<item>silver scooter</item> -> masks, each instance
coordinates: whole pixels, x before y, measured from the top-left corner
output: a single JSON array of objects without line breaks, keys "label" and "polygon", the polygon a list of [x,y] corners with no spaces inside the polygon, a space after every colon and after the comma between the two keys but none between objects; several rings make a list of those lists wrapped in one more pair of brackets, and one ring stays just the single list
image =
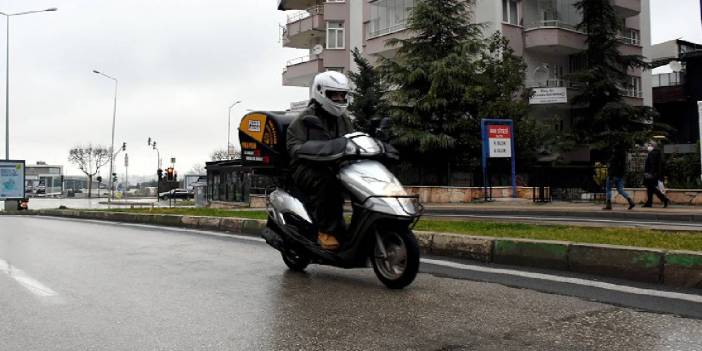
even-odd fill
[{"label": "silver scooter", "polygon": [[419,269],[420,251],[412,229],[424,210],[417,197],[408,195],[398,180],[380,161],[384,158],[397,156],[397,150],[363,133],[353,133],[345,136],[346,143],[336,150],[325,155],[298,156],[320,162],[334,162],[338,167],[338,178],[350,197],[353,212],[345,240],[336,252],[322,249],[316,241],[318,231],[301,201],[292,195],[290,189],[278,188],[268,195],[268,225],[262,234],[267,243],[281,252],[284,263],[293,271],[302,271],[311,263],[347,268],[368,267],[369,259],[377,278],[389,288],[400,289],[412,283]]}]

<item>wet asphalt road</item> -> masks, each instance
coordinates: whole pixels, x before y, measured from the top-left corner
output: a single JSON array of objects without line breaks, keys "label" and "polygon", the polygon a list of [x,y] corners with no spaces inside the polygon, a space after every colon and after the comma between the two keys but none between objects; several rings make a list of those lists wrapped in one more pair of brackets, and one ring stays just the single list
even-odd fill
[{"label": "wet asphalt road", "polygon": [[[422,271],[442,274],[421,273],[413,285],[399,292],[383,288],[370,269],[350,270],[311,266],[306,274],[288,273],[277,252],[257,240],[200,234],[196,232],[105,223],[30,217],[0,216],[0,350],[702,350],[702,320],[649,312],[592,301],[585,297],[572,297],[474,280],[423,263]],[[687,309],[700,308],[701,304],[689,303]]]}]

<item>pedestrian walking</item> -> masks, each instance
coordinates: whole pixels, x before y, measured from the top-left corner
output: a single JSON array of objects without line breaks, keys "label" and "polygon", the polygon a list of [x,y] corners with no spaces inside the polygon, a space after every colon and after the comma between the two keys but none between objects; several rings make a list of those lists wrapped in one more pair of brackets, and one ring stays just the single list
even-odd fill
[{"label": "pedestrian walking", "polygon": [[606,181],[606,204],[603,209],[608,210],[612,210],[612,185],[616,187],[618,193],[626,199],[628,203],[628,211],[635,207],[635,204],[629,194],[624,191],[623,179],[627,168],[627,153],[628,147],[624,143],[618,142],[610,150],[611,154],[608,160],[608,171]]},{"label": "pedestrian walking", "polygon": [[663,204],[663,208],[667,207],[670,201],[661,191],[659,188],[659,181],[663,182],[663,164],[662,155],[655,141],[650,141],[648,147],[647,146],[648,154],[645,164],[644,173],[644,184],[647,189],[647,200],[643,207],[652,207],[654,193],[658,197]]}]

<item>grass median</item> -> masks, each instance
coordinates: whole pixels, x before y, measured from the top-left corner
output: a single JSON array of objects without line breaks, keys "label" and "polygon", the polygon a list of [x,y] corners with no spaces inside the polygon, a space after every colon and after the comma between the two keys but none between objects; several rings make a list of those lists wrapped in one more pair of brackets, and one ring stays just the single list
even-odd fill
[{"label": "grass median", "polygon": [[[414,230],[464,234],[478,236],[567,241],[581,243],[615,245],[676,250],[702,251],[702,232],[691,232],[669,231],[642,229],[586,227],[559,225],[545,225],[514,223],[501,223],[485,221],[446,221],[421,219]],[[114,209],[109,211],[154,214],[166,214],[223,217],[236,217],[250,219],[266,219],[266,213],[262,211],[235,210],[200,208],[155,208],[153,209]]]}]

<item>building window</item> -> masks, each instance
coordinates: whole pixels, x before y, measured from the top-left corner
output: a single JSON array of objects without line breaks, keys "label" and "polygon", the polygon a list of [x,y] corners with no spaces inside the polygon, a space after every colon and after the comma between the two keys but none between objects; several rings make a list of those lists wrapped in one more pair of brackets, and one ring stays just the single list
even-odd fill
[{"label": "building window", "polygon": [[519,25],[519,20],[518,11],[517,0],[502,0],[503,12],[503,22],[508,23],[514,25]]},{"label": "building window", "polygon": [[370,14],[368,28],[368,37],[371,38],[406,29],[407,21],[412,10],[415,6],[416,0],[377,0],[369,3]]},{"label": "building window", "polygon": [[344,31],[343,22],[329,21],[327,24],[327,49],[344,49]]},{"label": "building window", "polygon": [[624,28],[624,30],[618,35],[618,39],[627,44],[632,45],[639,46],[640,44],[640,31],[635,29],[629,28]]},{"label": "building window", "polygon": [[627,97],[641,98],[643,97],[642,86],[642,82],[640,77],[630,76],[628,80],[625,88],[623,89],[622,94]]},{"label": "building window", "polygon": [[523,3],[524,8],[523,18],[524,24],[527,29],[543,27],[553,27],[577,30],[577,26],[582,20],[582,15],[574,5],[579,0],[534,0],[534,1]]}]

